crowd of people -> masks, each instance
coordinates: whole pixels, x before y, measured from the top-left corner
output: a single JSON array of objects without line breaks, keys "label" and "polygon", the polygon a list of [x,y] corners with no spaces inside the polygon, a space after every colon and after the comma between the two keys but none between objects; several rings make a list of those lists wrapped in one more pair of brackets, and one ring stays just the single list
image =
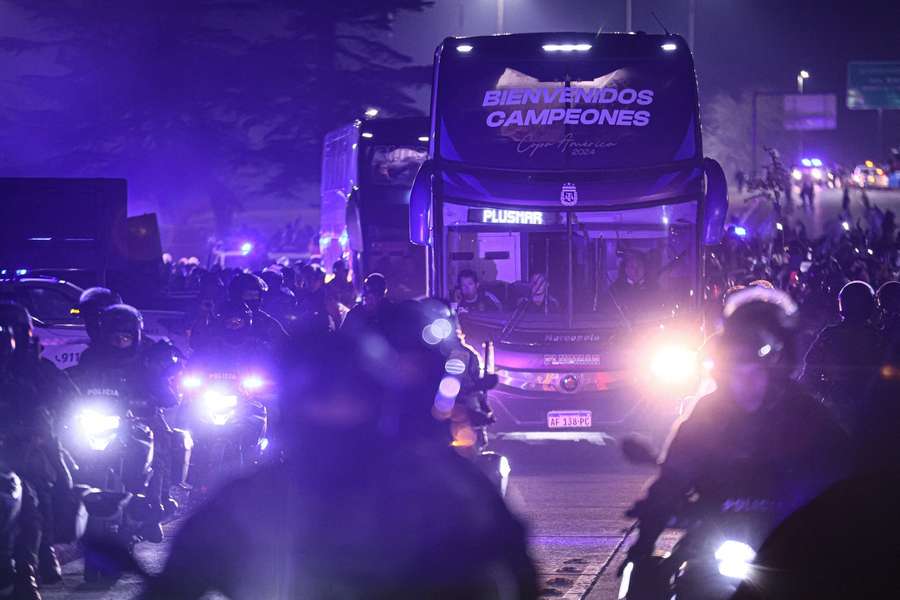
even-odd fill
[{"label": "crowd of people", "polygon": [[[186,520],[162,575],[149,577],[146,598],[197,598],[213,588],[233,597],[413,597],[528,598],[537,596],[536,574],[527,552],[524,529],[482,474],[451,448],[474,444],[473,429],[492,422],[483,391],[491,387],[474,351],[466,346],[449,304],[434,300],[389,302],[389,282],[379,273],[368,274],[358,295],[344,262],[334,264],[330,278],[318,263],[269,265],[255,273],[186,261],[169,272],[196,293],[189,328],[192,353],[268,362],[279,383],[281,450],[277,459],[228,485]],[[792,497],[808,501],[835,482],[866,469],[890,469],[897,453],[881,442],[892,434],[900,369],[900,292],[897,237],[892,213],[885,213],[865,227],[843,215],[817,240],[809,239],[802,226],[783,222],[771,238],[739,235],[734,226],[708,255],[708,306],[712,320],[724,324],[705,346],[715,361],[719,390],[701,399],[687,419],[677,425],[655,484],[630,513],[641,521],[641,536],[628,557],[641,562],[685,494],[703,489],[713,471],[753,457],[755,468],[777,467],[801,490]],[[39,586],[58,582],[61,574],[52,544],[72,538],[61,533],[57,507],[78,486],[78,471],[56,431],[70,398],[89,389],[111,390],[122,384],[142,400],[146,436],[156,444],[139,479],[123,489],[134,495],[141,522],[128,531],[133,540],[161,541],[161,522],[178,508],[168,491],[179,479],[175,465],[187,444],[182,433],[167,422],[165,413],[179,402],[173,379],[185,357],[166,342],[149,342],[143,334],[141,315],[112,291],[96,288],[86,291],[79,308],[91,341],[78,366],[63,374],[41,358],[28,311],[11,303],[0,306],[0,383],[2,387],[2,490],[8,516],[0,525],[0,598],[40,599]],[[480,289],[475,272],[460,271],[455,306],[461,311],[497,308],[497,298]],[[619,297],[653,293],[640,261],[626,257],[614,293]],[[543,307],[546,282],[532,280],[530,302]],[[740,440],[731,454],[718,452],[726,440]],[[101,577],[102,555],[85,562]]]}]

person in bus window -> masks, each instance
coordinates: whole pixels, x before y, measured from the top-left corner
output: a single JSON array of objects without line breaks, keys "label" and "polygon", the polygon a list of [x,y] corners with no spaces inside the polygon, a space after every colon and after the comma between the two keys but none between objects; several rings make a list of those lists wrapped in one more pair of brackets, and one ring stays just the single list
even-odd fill
[{"label": "person in bus window", "polygon": [[530,280],[531,287],[529,296],[522,301],[527,303],[526,312],[535,313],[557,313],[560,309],[560,303],[549,291],[549,283],[547,277],[542,273],[535,273]]},{"label": "person in bus window", "polygon": [[455,292],[455,300],[458,305],[457,310],[461,312],[499,312],[501,308],[501,303],[495,295],[481,288],[477,275],[472,269],[462,269],[457,276],[457,288]]},{"label": "person in bus window", "polygon": [[617,279],[611,286],[611,291],[617,303],[627,312],[636,310],[642,304],[647,302],[656,291],[656,285],[647,275],[646,258],[641,252],[627,252],[622,261]]}]

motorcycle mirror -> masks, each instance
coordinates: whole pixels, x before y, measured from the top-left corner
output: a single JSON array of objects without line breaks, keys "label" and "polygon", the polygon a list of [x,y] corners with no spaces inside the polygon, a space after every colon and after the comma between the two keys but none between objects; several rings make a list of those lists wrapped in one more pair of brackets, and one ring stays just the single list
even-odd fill
[{"label": "motorcycle mirror", "polygon": [[628,435],[622,441],[620,446],[624,456],[630,463],[640,465],[649,465],[656,466],[658,463],[658,456],[648,439],[635,435]]}]

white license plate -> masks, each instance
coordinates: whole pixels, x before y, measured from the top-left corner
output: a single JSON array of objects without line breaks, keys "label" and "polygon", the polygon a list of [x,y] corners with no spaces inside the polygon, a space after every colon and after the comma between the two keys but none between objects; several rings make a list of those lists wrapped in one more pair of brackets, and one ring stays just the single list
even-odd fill
[{"label": "white license plate", "polygon": [[548,427],[552,429],[563,428],[590,428],[592,424],[592,415],[591,411],[551,411],[547,413]]}]

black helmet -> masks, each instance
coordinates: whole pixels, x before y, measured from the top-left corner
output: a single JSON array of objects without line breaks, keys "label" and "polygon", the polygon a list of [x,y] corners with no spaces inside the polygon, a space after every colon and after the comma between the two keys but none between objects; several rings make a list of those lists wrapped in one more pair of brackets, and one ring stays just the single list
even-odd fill
[{"label": "black helmet", "polygon": [[844,319],[852,321],[864,321],[870,318],[873,314],[875,310],[875,296],[874,291],[868,283],[858,280],[847,283],[840,291],[838,297],[839,312]]},{"label": "black helmet", "polygon": [[0,326],[10,329],[15,341],[15,347],[20,352],[25,352],[31,345],[33,338],[33,323],[30,314],[27,309],[20,305],[15,303],[0,303]]},{"label": "black helmet", "polygon": [[322,267],[318,264],[310,264],[305,267],[302,272],[302,276],[306,285],[311,286],[316,283],[324,283],[326,277],[326,273]]},{"label": "black helmet", "polygon": [[268,291],[268,286],[262,278],[250,273],[240,273],[229,283],[229,299],[233,301],[239,301],[245,303],[251,310],[255,311],[259,309],[262,301],[262,294]]},{"label": "black helmet", "polygon": [[100,315],[103,310],[108,307],[113,305],[122,303],[122,299],[119,294],[104,287],[92,287],[87,289],[81,294],[78,304],[79,313],[85,323],[86,330],[91,340],[95,339],[99,332],[98,328]]},{"label": "black helmet", "polygon": [[754,286],[735,293],[727,300],[724,311],[723,332],[713,344],[713,352],[718,358],[727,362],[759,362],[771,367],[779,367],[789,373],[795,366],[795,335],[797,307],[789,295],[780,290]]},{"label": "black helmet", "polygon": [[363,285],[363,291],[364,295],[369,295],[380,298],[385,296],[387,289],[386,278],[380,273],[373,273],[365,278]]},{"label": "black helmet", "polygon": [[261,278],[266,284],[270,290],[275,291],[280,290],[284,285],[284,276],[279,270],[268,268],[261,273]]},{"label": "black helmet", "polygon": [[[288,401],[284,403],[284,420],[305,428],[312,427],[320,431],[352,430],[361,427],[375,428],[384,399],[383,386],[390,380],[391,366],[390,352],[383,340],[376,336],[360,335],[349,336],[339,331],[331,335],[294,338],[286,343],[277,356],[282,388]],[[346,370],[345,376],[334,377],[334,364],[343,364]],[[341,440],[341,445],[362,443],[361,439],[354,437]],[[330,435],[318,441],[334,445]],[[343,410],[333,410],[337,401]],[[306,443],[298,436],[298,443]]]},{"label": "black helmet", "polygon": [[890,281],[883,284],[878,290],[876,296],[877,303],[879,308],[885,316],[891,316],[900,315],[900,282],[896,281]]},{"label": "black helmet", "polygon": [[125,304],[117,304],[102,310],[99,321],[99,331],[103,346],[123,352],[133,353],[137,351],[140,345],[143,331],[143,319],[141,313],[133,307]]}]

